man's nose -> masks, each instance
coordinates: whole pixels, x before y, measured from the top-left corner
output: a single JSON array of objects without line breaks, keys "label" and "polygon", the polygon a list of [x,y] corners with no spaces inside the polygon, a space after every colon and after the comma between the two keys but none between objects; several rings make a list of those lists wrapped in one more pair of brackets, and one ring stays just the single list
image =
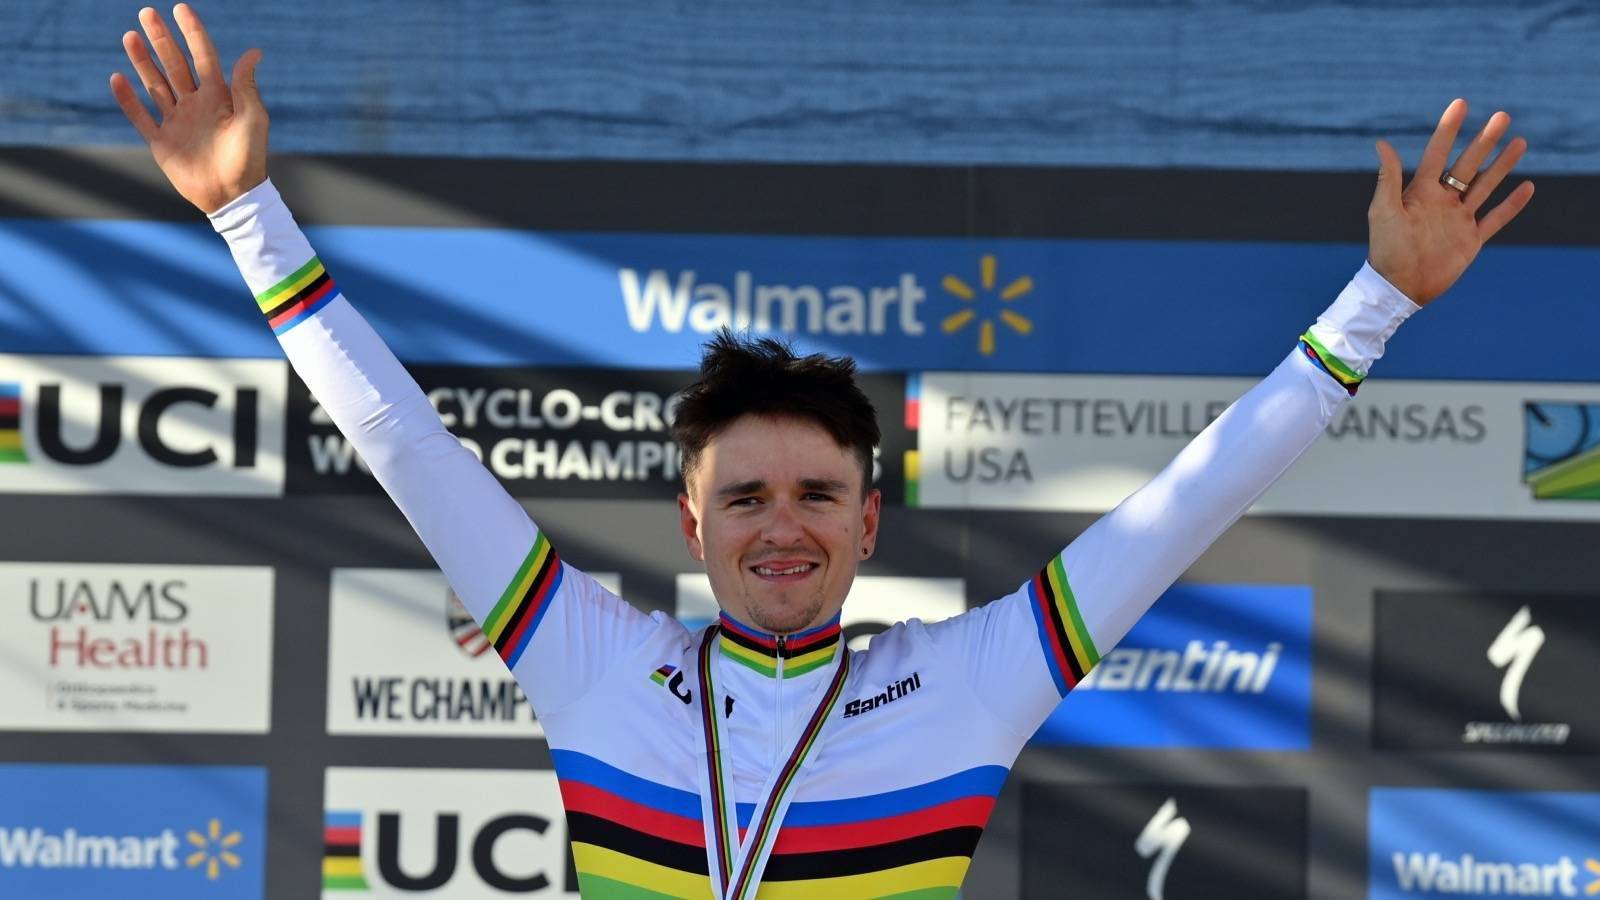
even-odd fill
[{"label": "man's nose", "polygon": [[762,539],[767,543],[779,546],[786,546],[798,543],[802,539],[803,532],[796,510],[790,501],[775,501],[772,507],[772,511],[763,527]]}]

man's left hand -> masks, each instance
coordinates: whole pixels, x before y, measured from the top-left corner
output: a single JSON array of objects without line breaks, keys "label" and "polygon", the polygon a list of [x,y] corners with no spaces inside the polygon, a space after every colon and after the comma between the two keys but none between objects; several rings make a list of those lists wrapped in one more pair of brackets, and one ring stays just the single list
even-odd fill
[{"label": "man's left hand", "polygon": [[1479,211],[1521,158],[1527,146],[1523,138],[1513,138],[1486,169],[1479,169],[1507,132],[1512,119],[1503,111],[1496,112],[1448,170],[1448,176],[1467,186],[1464,190],[1446,183],[1446,164],[1467,111],[1467,101],[1458,98],[1448,106],[1428,143],[1410,184],[1403,188],[1400,156],[1386,140],[1377,143],[1380,166],[1378,184],[1369,211],[1369,261],[1374,269],[1419,306],[1428,303],[1446,291],[1468,267],[1484,244],[1523,210],[1535,192],[1532,181],[1523,181],[1502,201],[1479,217]]}]

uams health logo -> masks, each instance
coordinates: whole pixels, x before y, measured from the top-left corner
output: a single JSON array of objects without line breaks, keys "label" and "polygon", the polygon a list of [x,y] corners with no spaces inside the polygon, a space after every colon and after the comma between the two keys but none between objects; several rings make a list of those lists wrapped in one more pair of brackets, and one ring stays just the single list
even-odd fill
[{"label": "uams health logo", "polygon": [[1526,440],[1523,477],[1536,500],[1600,500],[1600,403],[1538,402],[1525,402],[1525,432]]},{"label": "uams health logo", "polygon": [[193,870],[212,882],[221,879],[228,870],[241,868],[244,838],[240,832],[226,828],[220,819],[212,818],[200,829],[185,829],[181,839],[177,830],[168,828],[154,833],[130,834],[101,834],[83,833],[71,827],[52,832],[42,828],[20,828],[0,829],[0,870],[95,870],[164,871]]},{"label": "uams health logo", "polygon": [[[636,332],[664,331],[709,333],[724,328],[811,336],[900,335],[919,338],[928,332],[923,316],[929,294],[914,272],[903,272],[887,283],[778,283],[761,280],[750,270],[737,270],[730,284],[702,279],[697,271],[655,269],[643,274],[632,267],[618,269],[621,296],[629,326]],[[986,254],[979,261],[976,289],[961,275],[947,272],[941,279],[939,331],[955,335],[974,325],[979,353],[990,356],[997,350],[997,322],[1022,337],[1033,332],[1033,322],[1013,306],[1035,290],[1034,280],[1025,275],[1000,284],[998,259]]]},{"label": "uams health logo", "polygon": [[1467,722],[1461,738],[1464,743],[1565,745],[1572,732],[1569,723],[1524,723],[1520,707],[1520,697],[1524,679],[1545,642],[1545,631],[1533,622],[1531,608],[1525,605],[1518,610],[1490,645],[1486,653],[1489,663],[1505,671],[1499,693],[1500,702],[1510,722]]}]

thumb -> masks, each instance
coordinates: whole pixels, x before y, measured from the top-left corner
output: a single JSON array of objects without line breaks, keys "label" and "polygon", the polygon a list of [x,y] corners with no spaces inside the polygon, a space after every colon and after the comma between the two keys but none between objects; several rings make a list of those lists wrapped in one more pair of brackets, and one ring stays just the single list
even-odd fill
[{"label": "thumb", "polygon": [[234,65],[231,82],[231,87],[235,108],[241,111],[248,109],[254,112],[261,112],[264,108],[255,78],[255,69],[262,57],[262,51],[253,47],[244,53]]},{"label": "thumb", "polygon": [[1371,212],[1391,212],[1400,208],[1402,204],[1402,180],[1403,176],[1400,158],[1395,150],[1387,141],[1379,140],[1376,145],[1380,166],[1374,195],[1371,206]]}]

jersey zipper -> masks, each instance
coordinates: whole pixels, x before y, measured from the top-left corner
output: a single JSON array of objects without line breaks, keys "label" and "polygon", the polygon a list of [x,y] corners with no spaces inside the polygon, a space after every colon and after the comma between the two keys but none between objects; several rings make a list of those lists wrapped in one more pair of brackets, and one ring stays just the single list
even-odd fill
[{"label": "jersey zipper", "polygon": [[778,756],[784,746],[782,739],[782,727],[784,719],[782,712],[782,690],[784,682],[784,661],[786,654],[786,636],[780,635],[776,636],[777,649],[775,697],[774,740],[771,765],[775,766],[779,764]]}]

